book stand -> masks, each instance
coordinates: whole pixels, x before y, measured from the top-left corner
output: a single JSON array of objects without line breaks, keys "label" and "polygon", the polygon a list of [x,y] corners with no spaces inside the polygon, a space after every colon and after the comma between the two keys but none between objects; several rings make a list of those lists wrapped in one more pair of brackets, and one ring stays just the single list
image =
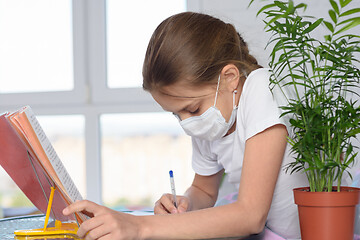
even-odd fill
[{"label": "book stand", "polygon": [[[63,223],[59,220],[55,220],[55,227],[47,227],[50,214],[52,206],[53,199],[56,188],[51,183],[51,189],[50,196],[48,200],[47,212],[45,217],[44,228],[35,229],[27,230],[18,230],[14,232],[15,235],[24,237],[27,236],[39,236],[60,235],[74,235],[76,236],[78,228],[78,223],[72,222],[67,223]],[[42,189],[43,188],[41,183],[30,156],[29,151],[28,153],[28,157],[31,164],[39,182],[39,183]],[[46,198],[47,200],[47,198],[43,189],[44,194]]]}]

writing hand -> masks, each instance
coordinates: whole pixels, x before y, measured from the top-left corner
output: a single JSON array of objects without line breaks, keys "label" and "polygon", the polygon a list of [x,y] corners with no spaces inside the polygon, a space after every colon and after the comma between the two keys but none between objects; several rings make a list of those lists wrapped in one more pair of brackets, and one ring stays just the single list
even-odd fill
[{"label": "writing hand", "polygon": [[183,196],[176,196],[177,202],[177,208],[174,206],[172,194],[163,194],[161,198],[155,203],[154,209],[154,213],[157,214],[170,214],[181,213],[185,212],[189,210],[189,200],[187,197]]}]

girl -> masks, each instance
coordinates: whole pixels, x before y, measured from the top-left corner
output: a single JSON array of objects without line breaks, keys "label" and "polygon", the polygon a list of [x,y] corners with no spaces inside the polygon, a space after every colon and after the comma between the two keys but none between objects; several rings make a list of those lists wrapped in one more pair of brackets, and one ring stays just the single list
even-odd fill
[{"label": "girl", "polygon": [[[264,239],[273,234],[274,239],[296,239],[300,238],[297,210],[292,198],[292,188],[305,185],[306,179],[300,174],[287,175],[280,169],[290,161],[286,139],[288,132],[285,124],[280,117],[278,105],[269,89],[269,71],[258,65],[254,57],[250,55],[246,44],[233,26],[213,17],[204,14],[185,12],[166,19],[157,27],[150,40],[146,54],[143,69],[143,88],[151,93],[156,102],[166,111],[172,112],[178,119],[185,132],[192,137],[193,153],[192,165],[195,172],[195,176],[192,184],[183,196],[177,196],[176,208],[169,193],[164,195],[155,203],[154,216],[134,216],[117,212],[88,201],[76,202],[63,211],[67,215],[80,210],[88,212],[95,217],[84,222],[79,228],[78,235],[87,239],[204,239],[244,236],[249,239]],[[228,174],[230,182],[238,188],[237,201],[221,206],[213,207],[216,201],[221,180],[224,172]]]}]

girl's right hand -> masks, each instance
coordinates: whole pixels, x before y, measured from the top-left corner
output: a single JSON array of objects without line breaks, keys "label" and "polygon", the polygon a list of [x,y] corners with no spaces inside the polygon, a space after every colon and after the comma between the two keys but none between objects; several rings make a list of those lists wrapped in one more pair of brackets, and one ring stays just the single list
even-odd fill
[{"label": "girl's right hand", "polygon": [[161,198],[155,203],[154,212],[154,214],[170,214],[181,213],[185,212],[189,210],[189,201],[188,197],[176,195],[177,205],[177,209],[174,205],[173,200],[173,195],[168,193],[167,194],[163,194]]}]

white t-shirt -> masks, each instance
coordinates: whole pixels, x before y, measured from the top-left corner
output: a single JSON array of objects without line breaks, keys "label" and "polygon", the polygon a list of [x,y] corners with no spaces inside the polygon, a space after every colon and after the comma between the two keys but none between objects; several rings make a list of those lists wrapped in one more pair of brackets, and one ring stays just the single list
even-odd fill
[{"label": "white t-shirt", "polygon": [[[233,133],[221,139],[213,141],[209,141],[198,139],[194,137],[192,139],[193,150],[192,165],[195,172],[200,175],[208,176],[214,174],[223,169],[228,175],[229,182],[239,188],[246,140],[272,126],[279,124],[287,125],[280,117],[280,112],[279,105],[273,96],[269,88],[269,80],[270,74],[269,70],[261,68],[251,72],[244,84],[240,98],[237,112],[236,129]],[[300,239],[300,234],[298,218],[297,207],[294,203],[292,189],[296,187],[308,186],[305,174],[295,173],[291,175],[282,169],[279,174],[270,210],[268,216],[266,226],[276,233],[287,239]],[[283,167],[293,159],[287,146],[282,165]]]}]

